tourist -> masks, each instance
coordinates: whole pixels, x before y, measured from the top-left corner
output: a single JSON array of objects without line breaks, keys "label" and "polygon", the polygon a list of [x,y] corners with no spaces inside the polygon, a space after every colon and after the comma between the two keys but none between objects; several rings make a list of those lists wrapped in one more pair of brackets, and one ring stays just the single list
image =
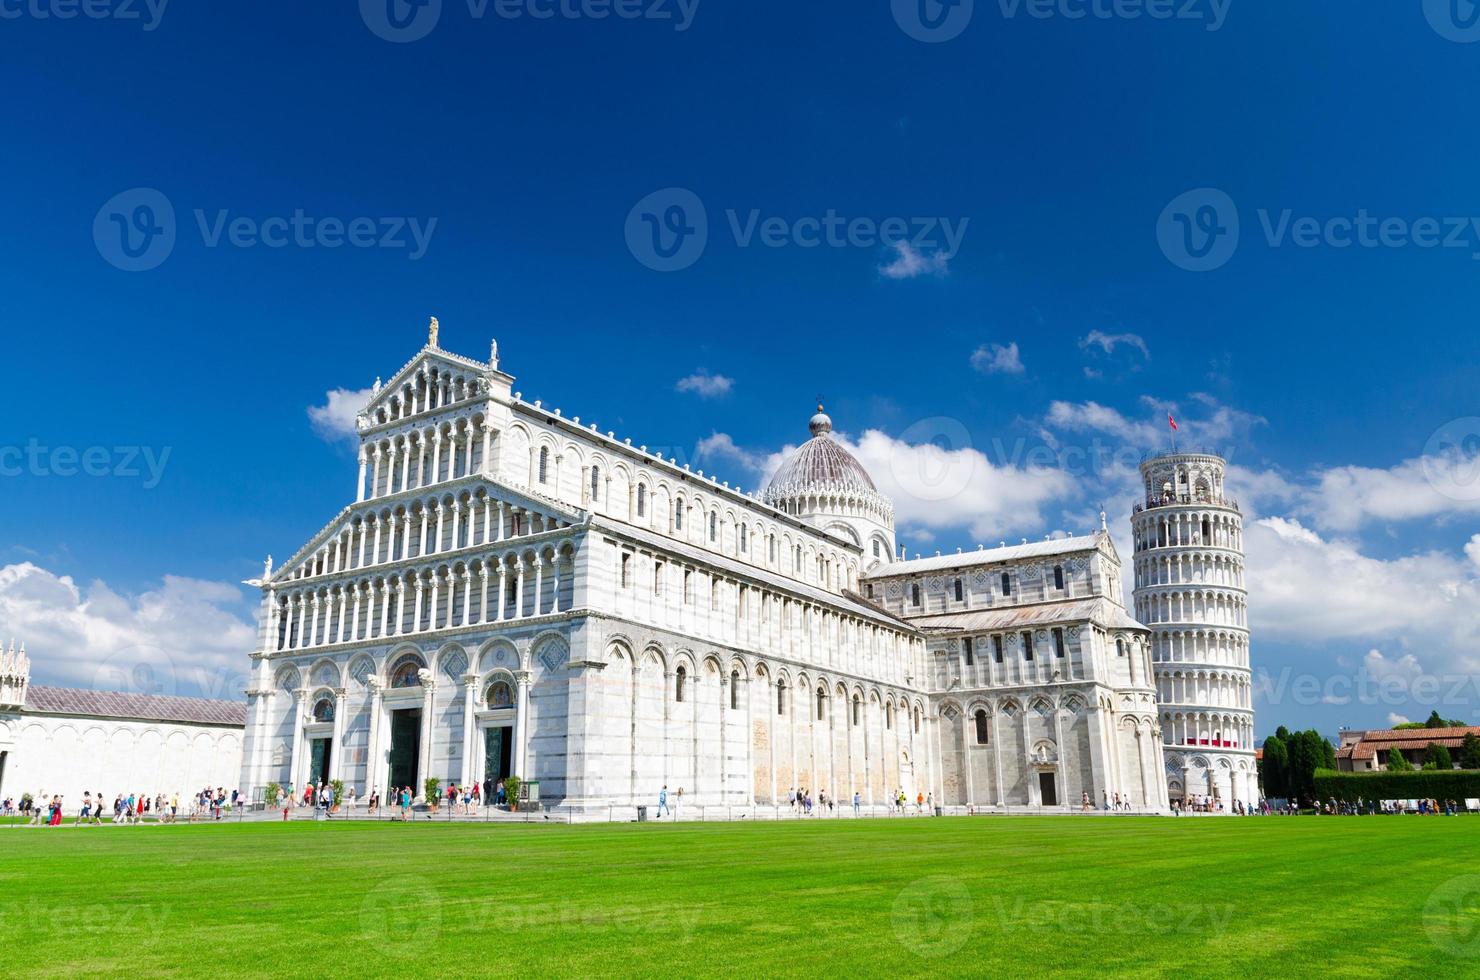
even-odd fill
[{"label": "tourist", "polygon": [[859,792],[855,791],[853,798],[853,812],[855,817],[859,815],[860,811],[861,798]]},{"label": "tourist", "polygon": [[494,790],[495,798],[495,804],[500,807],[504,806],[506,802],[506,791],[504,782],[501,777],[497,782]]},{"label": "tourist", "polygon": [[660,790],[658,801],[658,807],[656,817],[661,818],[667,809],[667,788],[665,783]]}]

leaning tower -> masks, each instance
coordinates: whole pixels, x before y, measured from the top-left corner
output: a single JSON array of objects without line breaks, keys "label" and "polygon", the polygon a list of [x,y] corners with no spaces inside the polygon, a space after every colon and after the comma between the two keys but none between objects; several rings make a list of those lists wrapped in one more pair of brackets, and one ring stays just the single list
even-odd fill
[{"label": "leaning tower", "polygon": [[1230,811],[1235,800],[1257,805],[1259,792],[1255,763],[1252,695],[1241,514],[1236,503],[1224,495],[1225,460],[1215,454],[1173,451],[1148,457],[1140,465],[1145,501],[1133,509],[1134,597],[1137,618],[1152,630],[1153,668],[1157,683],[1169,795],[1172,799],[1212,796]]}]

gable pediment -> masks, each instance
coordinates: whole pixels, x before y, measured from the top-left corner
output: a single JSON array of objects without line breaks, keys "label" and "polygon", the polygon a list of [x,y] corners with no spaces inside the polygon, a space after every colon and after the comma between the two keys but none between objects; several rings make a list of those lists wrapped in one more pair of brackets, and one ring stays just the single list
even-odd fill
[{"label": "gable pediment", "polygon": [[481,491],[492,501],[550,516],[571,524],[584,524],[589,517],[588,511],[501,482],[482,474],[473,475],[352,504],[342,509],[302,547],[260,584],[264,586],[279,585],[293,581],[301,569],[315,562],[321,550],[332,543],[337,536],[350,529],[356,521],[388,511],[397,512],[449,496],[456,497]]}]

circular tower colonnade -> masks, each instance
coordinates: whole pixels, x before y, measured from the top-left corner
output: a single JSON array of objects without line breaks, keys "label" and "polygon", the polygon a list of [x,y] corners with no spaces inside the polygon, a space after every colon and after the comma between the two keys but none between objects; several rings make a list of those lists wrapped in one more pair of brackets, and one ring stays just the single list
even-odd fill
[{"label": "circular tower colonnade", "polygon": [[1224,493],[1225,459],[1211,453],[1174,451],[1150,456],[1140,464],[1146,498],[1133,511],[1135,616],[1152,630],[1153,669],[1156,676],[1169,796],[1174,800],[1208,797],[1230,810],[1235,800],[1254,806],[1260,798],[1255,762],[1252,695],[1241,511]]}]

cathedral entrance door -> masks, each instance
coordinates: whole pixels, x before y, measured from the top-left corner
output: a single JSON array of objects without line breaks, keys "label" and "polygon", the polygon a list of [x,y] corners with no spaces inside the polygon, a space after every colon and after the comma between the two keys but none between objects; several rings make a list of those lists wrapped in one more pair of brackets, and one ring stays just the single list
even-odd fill
[{"label": "cathedral entrance door", "polygon": [[389,757],[390,785],[395,788],[410,786],[414,794],[420,791],[417,785],[417,769],[420,753],[421,709],[404,709],[391,712],[391,739]]},{"label": "cathedral entrance door", "polygon": [[1040,772],[1039,775],[1041,804],[1045,806],[1058,806],[1055,777],[1053,772]]},{"label": "cathedral entrance door", "polygon": [[311,742],[310,782],[316,786],[327,781],[330,768],[332,745],[332,738],[315,738]]},{"label": "cathedral entrance door", "polygon": [[498,781],[505,779],[511,774],[512,729],[508,726],[488,728],[484,730],[484,758],[483,791],[485,801],[493,799]]}]

